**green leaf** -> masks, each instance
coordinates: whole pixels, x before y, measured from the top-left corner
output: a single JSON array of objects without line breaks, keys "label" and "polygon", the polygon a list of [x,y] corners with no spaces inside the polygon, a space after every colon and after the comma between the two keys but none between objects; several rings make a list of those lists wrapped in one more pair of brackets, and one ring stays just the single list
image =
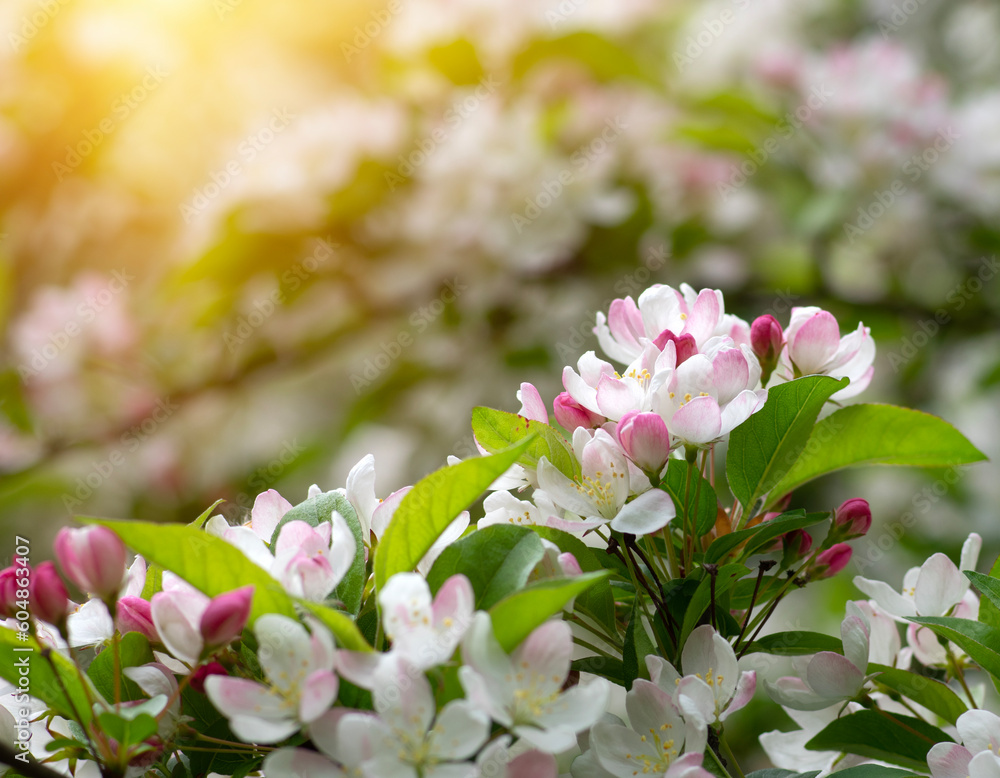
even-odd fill
[{"label": "green leaf", "polygon": [[247,558],[241,551],[227,542],[202,530],[183,525],[77,517],[80,522],[106,526],[117,534],[125,544],[151,562],[161,565],[210,597],[247,585],[255,586],[248,625],[252,625],[259,616],[270,613],[296,618],[295,602],[312,611],[333,633],[340,644],[347,648],[364,651],[370,648],[352,620],[347,616],[320,605],[292,598],[274,578]]},{"label": "green leaf", "polygon": [[[113,738],[126,747],[140,743],[157,732],[157,722],[154,716],[147,712],[140,712],[136,714],[134,709],[123,708],[116,712],[108,711],[98,714],[98,721],[103,732]],[[161,695],[161,706],[167,702],[166,698]]]},{"label": "green leaf", "polygon": [[555,60],[569,60],[588,69],[593,77],[599,81],[612,81],[617,83],[629,79],[637,80],[662,87],[659,81],[654,81],[646,70],[634,59],[634,51],[612,40],[608,37],[591,32],[576,32],[562,37],[540,37],[528,45],[515,56],[511,65],[514,78],[519,79],[526,77],[534,67],[540,63],[548,66]]},{"label": "green leaf", "polygon": [[[712,586],[711,576],[705,571],[704,575],[687,608],[682,626],[680,645],[683,646],[703,615],[710,606]],[[715,591],[718,599],[724,594],[741,578],[747,575],[749,569],[741,563],[736,563],[720,567],[716,576]]]},{"label": "green leaf", "polygon": [[977,590],[981,592],[994,606],[1000,607],[1000,580],[971,570],[965,570],[964,573],[970,580]]},{"label": "green leaf", "polygon": [[871,710],[862,710],[834,721],[805,744],[809,750],[845,752],[883,761],[924,772],[928,770],[926,760],[927,751],[937,742],[953,742],[946,733],[916,718]]},{"label": "green leaf", "polygon": [[322,522],[332,522],[332,514],[335,510],[342,516],[350,529],[355,541],[355,556],[351,566],[334,592],[334,596],[343,603],[346,610],[354,616],[360,611],[365,581],[365,567],[363,531],[355,509],[343,494],[337,491],[330,491],[310,498],[288,510],[279,521],[270,539],[270,544],[272,548],[283,526],[291,521],[303,521],[313,527],[318,527]]},{"label": "green leaf", "polygon": [[[1000,603],[995,603],[991,598],[987,597],[980,600],[979,616],[978,620],[983,623],[996,628],[1000,628]],[[994,564],[990,571],[989,577],[993,580],[1000,578],[1000,558],[998,558]]]},{"label": "green leaf", "polygon": [[[26,677],[31,696],[44,702],[58,714],[68,719],[76,719],[75,711],[79,713],[83,724],[89,723],[93,716],[87,693],[83,686],[78,671],[73,662],[58,652],[42,646],[33,637],[24,642],[19,638],[22,633],[0,626],[0,676],[17,688],[22,677]],[[90,689],[90,697],[99,703],[104,703],[96,689]],[[27,676],[21,676],[20,671],[27,667]],[[42,654],[47,651],[47,658]]]},{"label": "green leaf", "polygon": [[595,584],[607,578],[609,571],[600,571],[566,578],[549,579],[530,585],[499,602],[489,610],[497,640],[506,652],[510,653],[536,628],[553,615],[559,613],[568,602]]},{"label": "green leaf", "polygon": [[865,764],[837,771],[838,778],[919,778],[913,772],[897,768],[893,768],[874,764]]},{"label": "green leaf", "polygon": [[802,631],[790,631],[775,633],[757,638],[745,652],[750,653],[760,652],[780,656],[803,656],[825,651],[843,654],[842,641],[835,637],[821,633]]},{"label": "green leaf", "polygon": [[[589,616],[606,629],[608,634],[614,636],[618,635],[614,597],[609,580],[603,580],[598,582],[576,598],[573,610]],[[550,527],[535,526],[531,529],[542,538],[553,543],[563,552],[573,554],[583,572],[597,572],[607,568],[601,564],[599,553],[607,560],[616,559],[604,551],[589,547],[576,537],[566,532]]]},{"label": "green leaf", "polygon": [[648,654],[656,653],[656,649],[646,630],[642,616],[641,597],[634,597],[630,618],[626,630],[622,654],[623,662],[623,679],[626,690],[631,690],[633,684],[636,679],[642,676],[645,665],[644,659]]},{"label": "green leaf", "polygon": [[986,460],[985,456],[951,425],[941,419],[916,410],[881,404],[859,404],[840,409],[815,425],[809,440],[810,455],[800,458],[773,489],[772,494],[776,499],[817,477],[847,467],[876,464],[924,467],[946,467]]},{"label": "green leaf", "polygon": [[687,481],[689,469],[694,469],[694,464],[678,459],[672,459],[668,462],[666,474],[660,487],[670,495],[678,511],[678,523],[682,517],[687,517],[687,521],[681,526],[695,526],[698,538],[714,528],[718,511],[718,499],[714,488],[709,481],[696,471],[692,473],[689,493]]},{"label": "green leaf", "polygon": [[507,450],[511,445],[531,436],[537,435],[515,462],[531,469],[535,468],[543,455],[562,473],[572,480],[581,473],[580,467],[570,445],[558,431],[549,425],[514,414],[484,407],[476,407],[472,414],[472,426],[476,439],[483,448],[494,454]]},{"label": "green leaf", "polygon": [[620,686],[625,686],[624,666],[622,660],[600,656],[592,656],[574,660],[571,664],[571,670],[578,672],[585,672],[605,678]]},{"label": "green leaf", "polygon": [[953,642],[965,651],[971,659],[996,679],[1000,679],[1000,630],[980,622],[957,618],[943,617],[919,617],[910,620],[926,626],[938,635]]},{"label": "green leaf", "polygon": [[249,624],[265,613],[276,613],[290,617],[296,617],[292,600],[279,583],[264,570],[249,560],[239,549],[222,539],[190,526],[149,522],[101,519],[90,517],[75,517],[78,521],[89,524],[100,524],[114,531],[124,543],[149,562],[153,562],[174,573],[208,596],[212,597],[248,585],[255,586]]},{"label": "green leaf", "polygon": [[[106,700],[114,700],[115,661],[113,647],[108,647],[95,657],[88,668],[87,673],[94,685]],[[156,661],[147,638],[138,632],[130,632],[121,636],[119,643],[120,668],[136,667]],[[120,688],[122,699],[128,701],[145,700],[146,696],[139,686],[122,674],[120,680]]]},{"label": "green leaf", "polygon": [[531,572],[546,554],[540,539],[530,528],[498,524],[475,531],[446,548],[435,562],[427,578],[431,591],[435,594],[448,578],[456,574],[463,574],[469,579],[476,596],[475,609],[481,611],[487,609],[509,594],[523,587],[527,582]]},{"label": "green leaf", "polygon": [[744,559],[765,547],[784,533],[816,524],[830,517],[828,512],[806,514],[800,509],[784,513],[769,521],[760,523],[754,526],[724,535],[712,542],[705,554],[705,563],[714,563],[722,559],[731,551],[746,541],[746,546],[740,555]]},{"label": "green leaf", "polygon": [[770,388],[765,406],[732,431],[727,456],[726,468],[730,487],[748,515],[758,499],[771,492],[796,462],[806,445],[819,413],[830,396],[847,385],[848,379],[837,380],[826,376],[809,376]]},{"label": "green leaf", "polygon": [[217,506],[226,500],[222,499],[218,499],[211,505],[207,509],[188,525],[189,526],[196,529],[202,529],[207,521],[211,516]]},{"label": "green leaf", "polygon": [[795,771],[776,768],[767,768],[755,771],[746,774],[746,778],[814,778],[818,775],[820,771],[812,771],[804,773],[796,773]]},{"label": "green leaf", "polygon": [[412,571],[442,533],[457,516],[470,505],[532,445],[534,438],[528,438],[508,450],[492,456],[471,459],[437,470],[419,481],[404,497],[379,543],[375,555],[374,567],[376,586],[380,591],[392,574]]},{"label": "green leaf", "polygon": [[903,670],[873,663],[868,666],[868,673],[879,672],[875,682],[888,687],[934,712],[949,723],[954,724],[961,715],[969,710],[956,693],[943,683],[934,679]]}]

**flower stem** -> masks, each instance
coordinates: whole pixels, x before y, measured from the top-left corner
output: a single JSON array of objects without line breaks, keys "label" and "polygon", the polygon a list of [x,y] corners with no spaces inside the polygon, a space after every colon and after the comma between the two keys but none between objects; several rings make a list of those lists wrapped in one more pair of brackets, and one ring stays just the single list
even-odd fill
[{"label": "flower stem", "polygon": [[724,730],[720,727],[718,734],[720,747],[722,750],[731,767],[735,771],[737,778],[745,778],[744,774],[737,761],[725,737]]}]

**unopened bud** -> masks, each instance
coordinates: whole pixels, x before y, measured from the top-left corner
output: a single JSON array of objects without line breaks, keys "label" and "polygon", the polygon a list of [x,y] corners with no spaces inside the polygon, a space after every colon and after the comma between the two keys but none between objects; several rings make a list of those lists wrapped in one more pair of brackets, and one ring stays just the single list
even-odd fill
[{"label": "unopened bud", "polygon": [[846,567],[851,558],[853,551],[850,545],[843,543],[837,543],[824,551],[817,557],[814,569],[814,578],[827,578],[835,575]]},{"label": "unopened bud", "polygon": [[598,427],[606,421],[605,417],[590,411],[575,401],[568,392],[563,392],[555,398],[553,405],[554,414],[558,423],[569,432],[573,432],[577,427],[583,427],[591,429]]},{"label": "unopened bud", "polygon": [[778,321],[771,315],[767,314],[759,317],[752,323],[750,337],[752,350],[759,360],[762,371],[762,383],[766,384],[769,377],[776,364],[783,345],[783,330]]},{"label": "unopened bud", "polygon": [[835,525],[842,528],[846,533],[846,538],[858,537],[866,534],[870,528],[872,521],[872,516],[870,506],[866,500],[859,498],[853,498],[846,501],[836,510],[834,521]]},{"label": "unopened bud", "polygon": [[32,615],[41,620],[57,626],[62,626],[69,612],[69,596],[66,588],[53,563],[48,561],[40,564],[31,571],[29,587]]}]

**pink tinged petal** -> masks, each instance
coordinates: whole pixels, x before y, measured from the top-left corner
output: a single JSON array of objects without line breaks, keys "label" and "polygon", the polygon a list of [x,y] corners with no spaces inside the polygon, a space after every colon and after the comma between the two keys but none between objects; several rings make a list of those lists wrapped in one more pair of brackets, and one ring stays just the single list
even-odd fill
[{"label": "pink tinged petal", "polygon": [[288,718],[268,719],[248,715],[238,714],[229,719],[230,730],[242,740],[248,743],[267,744],[277,743],[291,736],[299,731],[301,726],[296,720]]},{"label": "pink tinged petal", "polygon": [[328,710],[333,704],[336,699],[339,687],[338,678],[330,670],[318,670],[308,676],[302,684],[298,715],[299,720],[306,723],[313,721]]},{"label": "pink tinged petal", "polygon": [[840,346],[840,335],[839,326],[834,316],[827,311],[820,311],[809,318],[789,340],[789,352],[791,359],[802,375],[822,373]]},{"label": "pink tinged petal", "polygon": [[653,683],[657,684],[660,688],[672,694],[676,685],[676,681],[680,680],[681,676],[674,667],[665,660],[653,654],[648,654],[645,659],[647,670]]},{"label": "pink tinged petal", "polygon": [[580,404],[567,392],[563,392],[556,397],[553,404],[553,410],[557,423],[568,431],[573,432],[579,427],[592,428],[600,425],[605,421],[604,417],[585,408]]},{"label": "pink tinged petal", "polygon": [[568,623],[561,621],[548,621],[537,627],[511,655],[510,664],[519,671],[524,671],[539,679],[539,690],[551,688],[551,693],[557,692],[566,678],[569,672],[573,648],[571,631]]},{"label": "pink tinged petal", "polygon": [[672,763],[670,767],[665,774],[663,778],[709,778],[713,775],[702,767],[703,757],[702,749],[696,752],[686,753]]},{"label": "pink tinged petal", "polygon": [[870,632],[868,627],[860,617],[849,614],[842,622],[841,631],[844,655],[859,671],[866,674],[869,661]]},{"label": "pink tinged petal", "polygon": [[632,775],[637,769],[640,775],[643,767],[643,757],[648,756],[654,763],[661,755],[655,752],[652,741],[643,741],[640,735],[631,729],[618,725],[602,722],[596,724],[591,731],[590,736],[591,751],[602,768],[615,776]]},{"label": "pink tinged petal", "polygon": [[936,552],[921,566],[914,593],[914,604],[919,615],[933,617],[943,616],[962,599],[969,586],[969,581],[946,555]]},{"label": "pink tinged petal", "polygon": [[152,621],[164,645],[173,656],[189,664],[196,663],[202,651],[203,642],[199,626],[200,619],[209,602],[208,598],[203,595],[193,596],[181,591],[162,591],[153,596],[151,604]]},{"label": "pink tinged petal", "polygon": [[229,527],[222,538],[240,550],[250,561],[266,570],[270,569],[274,559],[266,544],[248,527]]},{"label": "pink tinged petal", "polygon": [[455,630],[458,634],[455,639],[455,646],[461,636],[471,623],[472,618],[475,608],[475,595],[471,584],[466,576],[459,574],[450,577],[442,585],[434,599],[432,609],[434,626],[439,629]]},{"label": "pink tinged petal", "polygon": [[719,352],[712,360],[715,390],[718,403],[722,406],[734,399],[741,392],[753,388],[750,384],[750,371],[747,359],[742,350],[735,348],[728,348]]},{"label": "pink tinged petal", "polygon": [[688,444],[697,446],[707,444],[721,436],[723,428],[722,414],[716,400],[709,396],[700,396],[694,398],[678,409],[670,421],[669,426],[673,435]]},{"label": "pink tinged petal", "polygon": [[859,692],[864,682],[865,673],[860,670],[846,657],[832,652],[820,652],[809,662],[806,673],[806,681],[814,692],[832,702],[851,698]]},{"label": "pink tinged petal", "polygon": [[764,315],[755,319],[750,329],[750,344],[754,353],[762,362],[773,363],[780,352],[783,344],[783,334],[780,324],[772,315]]},{"label": "pink tinged petal", "polygon": [[274,694],[270,688],[254,681],[230,676],[212,675],[205,679],[205,692],[214,706],[229,719],[241,715],[250,716],[268,721],[275,721],[289,717],[282,699]]},{"label": "pink tinged petal", "polygon": [[631,689],[626,695],[626,709],[632,729],[643,735],[650,729],[658,731],[665,724],[679,730],[683,722],[679,712],[672,701],[672,695],[651,682],[636,678]]},{"label": "pink tinged petal", "polygon": [[565,532],[574,533],[585,532],[608,523],[606,519],[600,518],[588,519],[584,520],[562,519],[551,515],[546,521],[545,525]]},{"label": "pink tinged petal", "polygon": [[687,319],[682,334],[691,334],[699,344],[711,337],[720,320],[722,313],[721,293],[717,290],[705,289],[699,293]]},{"label": "pink tinged petal", "polygon": [[159,663],[150,663],[142,666],[127,667],[123,669],[123,674],[138,685],[142,691],[151,698],[160,695],[165,695],[169,698],[176,692],[178,685],[173,673],[165,666]]},{"label": "pink tinged petal", "polygon": [[292,520],[283,525],[273,546],[274,552],[276,556],[302,550],[311,555],[311,550],[322,543],[317,534],[317,530],[306,522],[299,520]]},{"label": "pink tinged petal", "polygon": [[395,662],[384,663],[376,673],[372,699],[376,711],[387,726],[394,730],[413,734],[415,739],[422,738],[431,725],[436,709],[430,684],[422,672],[414,665],[402,659]]},{"label": "pink tinged petal", "polygon": [[491,720],[488,715],[465,700],[454,700],[446,705],[437,716],[432,731],[433,744],[430,751],[439,759],[454,761],[464,760],[474,755],[489,737]]},{"label": "pink tinged petal", "polygon": [[270,543],[278,523],[285,513],[292,508],[291,503],[281,496],[276,490],[271,489],[258,495],[251,512],[251,529],[266,543]]},{"label": "pink tinged petal", "polygon": [[587,683],[579,684],[560,694],[553,700],[544,706],[542,713],[535,717],[535,724],[546,729],[559,729],[571,731],[574,735],[594,725],[604,714],[607,708],[611,686],[605,679],[597,678]]},{"label": "pink tinged petal", "polygon": [[355,685],[370,691],[373,687],[375,674],[380,664],[388,655],[378,652],[360,652],[341,650],[336,653],[336,669],[338,674]]},{"label": "pink tinged petal", "polygon": [[883,611],[897,618],[909,618],[917,615],[913,601],[897,592],[886,583],[882,581],[869,579],[856,575],[852,582],[862,592],[874,600]]},{"label": "pink tinged petal", "polygon": [[799,677],[787,676],[778,679],[773,683],[764,682],[766,691],[773,701],[784,707],[797,710],[816,711],[826,708],[833,704],[831,700],[817,694]]},{"label": "pink tinged petal", "polygon": [[661,332],[653,341],[653,345],[663,352],[672,348],[673,352],[672,367],[676,367],[699,352],[695,338],[689,334],[678,336],[668,329]]},{"label": "pink tinged petal", "polygon": [[309,633],[298,621],[278,614],[265,614],[257,619],[253,628],[258,644],[258,659],[264,672],[271,683],[283,692],[291,691],[294,687],[290,682],[302,675],[304,669],[312,670],[313,652]]},{"label": "pink tinged petal", "polygon": [[558,766],[554,756],[536,750],[532,750],[519,755],[510,762],[507,766],[506,774],[507,778],[558,778]]},{"label": "pink tinged petal", "polygon": [[996,754],[1000,751],[1000,718],[994,714],[984,710],[971,710],[961,715],[957,722],[957,727],[963,743],[972,753],[989,750]]},{"label": "pink tinged petal", "polygon": [[122,633],[139,632],[152,642],[160,642],[152,617],[151,603],[139,597],[126,596],[120,599],[117,604],[117,614],[118,628]]},{"label": "pink tinged petal", "polygon": [[676,515],[676,508],[670,496],[665,492],[659,489],[651,489],[625,504],[612,521],[610,525],[613,530],[629,534],[643,535],[657,531],[666,526]]},{"label": "pink tinged petal", "polygon": [[137,555],[132,564],[128,569],[126,579],[126,583],[121,595],[127,596],[140,597],[145,585],[147,570],[147,566],[143,557]]},{"label": "pink tinged petal", "polygon": [[583,571],[576,557],[571,552],[566,552],[558,555],[557,560],[563,575],[569,577],[582,575]]},{"label": "pink tinged petal", "polygon": [[644,398],[644,394],[637,382],[624,380],[607,375],[602,375],[598,384],[596,394],[596,401],[599,412],[612,421],[616,421],[630,411],[641,410]]},{"label": "pink tinged petal", "polygon": [[743,671],[739,678],[734,696],[729,704],[720,716],[720,721],[725,721],[729,715],[743,708],[750,702],[754,695],[756,690],[756,671]]},{"label": "pink tinged petal", "polygon": [[294,748],[290,749],[285,748],[274,751],[267,756],[262,766],[262,772],[266,775],[281,776],[285,778],[347,778],[347,774],[340,768],[323,755],[311,750]]},{"label": "pink tinged petal", "polygon": [[218,596],[212,599],[203,613],[199,623],[200,630],[205,644],[211,647],[218,647],[226,645],[241,635],[249,617],[254,589],[252,584]]},{"label": "pink tinged petal", "polygon": [[359,712],[349,712],[340,717],[336,727],[336,743],[333,750],[338,760],[350,770],[356,770],[364,763],[372,759],[381,751],[390,746],[394,746],[395,737],[389,728],[376,716]]},{"label": "pink tinged petal", "polygon": [[98,525],[93,525],[77,529],[65,527],[58,532],[54,542],[54,551],[65,576],[82,591],[94,594],[104,599],[116,597],[123,584],[126,573],[126,549],[119,537],[108,528]]},{"label": "pink tinged petal", "polygon": [[523,404],[518,414],[530,420],[548,424],[549,419],[546,406],[541,397],[537,389],[531,383],[525,382],[521,384],[520,389],[517,394],[517,399]]},{"label": "pink tinged petal", "polygon": [[745,421],[752,415],[762,408],[766,399],[766,389],[759,393],[749,390],[745,390],[728,403],[722,411],[722,435],[726,435]]},{"label": "pink tinged petal", "polygon": [[915,624],[910,624],[907,629],[907,637],[910,649],[915,657],[925,666],[944,666],[947,662],[947,653],[944,646],[942,646],[936,634],[928,628],[919,626]]},{"label": "pink tinged petal", "polygon": [[631,412],[622,417],[616,429],[617,438],[628,456],[640,469],[653,473],[659,473],[666,463],[670,450],[670,437],[665,423],[659,414]]}]

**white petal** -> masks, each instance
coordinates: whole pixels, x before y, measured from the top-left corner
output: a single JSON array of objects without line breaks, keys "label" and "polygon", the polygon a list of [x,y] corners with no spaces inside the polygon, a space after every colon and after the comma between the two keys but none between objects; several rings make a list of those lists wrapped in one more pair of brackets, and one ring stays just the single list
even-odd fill
[{"label": "white petal", "polygon": [[922,616],[938,617],[943,616],[962,599],[970,584],[968,580],[948,557],[942,553],[934,553],[921,567],[915,588],[914,601],[917,613]]},{"label": "white petal", "polygon": [[432,731],[434,739],[431,751],[436,757],[444,760],[457,761],[467,759],[476,753],[489,736],[490,726],[490,717],[465,700],[454,700],[446,705],[438,715]]},{"label": "white petal", "polygon": [[897,618],[908,618],[916,616],[916,610],[912,600],[903,596],[883,581],[869,579],[856,575],[852,582],[862,592],[872,598],[881,609],[890,615]]},{"label": "white petal", "polygon": [[612,529],[628,534],[643,535],[662,529],[676,516],[676,507],[668,494],[660,489],[652,489],[640,495],[630,502],[626,503],[610,523]]}]

